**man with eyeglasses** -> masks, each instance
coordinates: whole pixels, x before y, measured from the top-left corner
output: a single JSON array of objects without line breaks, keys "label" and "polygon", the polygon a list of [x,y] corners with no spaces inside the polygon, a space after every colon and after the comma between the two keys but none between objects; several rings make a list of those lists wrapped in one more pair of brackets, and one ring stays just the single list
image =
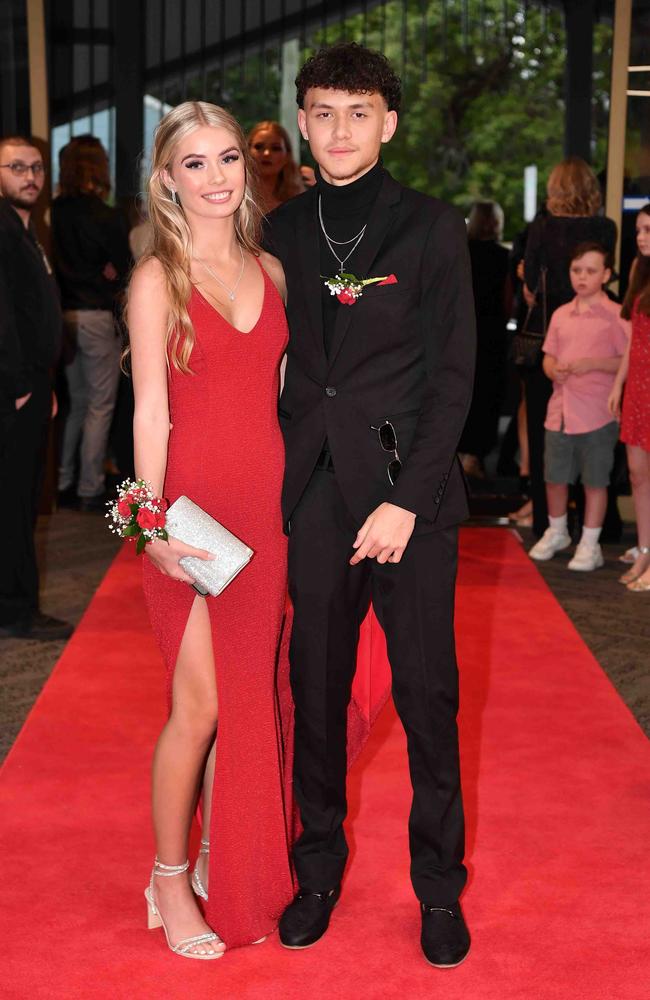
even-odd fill
[{"label": "man with eyeglasses", "polygon": [[[384,169],[379,153],[396,131],[401,85],[385,56],[350,42],[317,52],[298,73],[298,124],[318,165],[317,186],[277,208],[268,218],[267,247],[281,259],[287,280],[290,336],[285,383],[278,409],[287,453],[282,507],[289,536],[289,585],[295,612],[290,651],[292,687],[296,706],[294,790],[304,828],[292,852],[300,889],[279,923],[280,942],[288,948],[311,947],[325,932],[339,896],[348,853],[343,824],[346,813],[346,720],[357,656],[359,629],[371,600],[386,635],[395,705],[406,730],[413,801],[409,824],[412,887],[421,905],[421,947],[428,962],[442,969],[457,966],[468,955],[470,940],[459,901],[466,879],[457,725],[458,682],[453,625],[458,523],[467,515],[466,495],[456,450],[471,399],[475,346],[475,324],[466,230],[462,214],[447,204],[402,186]],[[386,906],[366,885],[368,907]],[[390,944],[398,950],[402,931],[395,925]]]},{"label": "man with eyeglasses", "polygon": [[45,462],[49,421],[53,412],[52,371],[60,350],[62,321],[58,293],[50,264],[32,226],[30,216],[44,185],[44,165],[40,151],[29,138],[18,136],[0,139],[0,478],[0,523],[3,527],[2,556],[0,560],[0,638],[25,638],[48,641],[68,638],[73,626],[39,611],[39,582],[34,540],[34,530]]}]

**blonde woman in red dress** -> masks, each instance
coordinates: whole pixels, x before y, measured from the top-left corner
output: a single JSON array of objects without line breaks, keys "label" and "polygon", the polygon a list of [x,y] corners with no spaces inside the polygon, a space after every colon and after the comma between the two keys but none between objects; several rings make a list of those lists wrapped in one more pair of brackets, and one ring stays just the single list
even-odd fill
[{"label": "blonde woman in red dress", "polygon": [[[150,251],[139,261],[129,288],[128,318],[135,399],[134,437],[136,474],[170,502],[185,494],[254,549],[254,559],[218,598],[198,596],[178,561],[185,554],[209,556],[173,539],[146,545],[144,585],[153,630],[166,664],[170,714],[154,750],[152,792],[156,859],[146,895],[150,926],[163,926],[171,950],[187,958],[216,960],[229,948],[257,942],[274,929],[293,892],[287,827],[290,762],[286,761],[288,677],[277,673],[286,598],[286,547],[280,508],[284,455],[277,415],[280,363],[287,341],[282,267],[256,241],[260,216],[251,184],[252,166],[244,134],[227,111],[203,102],[187,102],[167,113],[156,130],[148,207],[154,237]],[[189,831],[216,734],[216,749],[203,796],[203,843],[200,864],[191,878],[188,868]],[[206,900],[203,914],[196,895]]]},{"label": "blonde woman in red dress", "polygon": [[638,254],[633,264],[629,286],[621,313],[624,318],[632,318],[632,334],[628,348],[622,360],[609,401],[610,409],[614,415],[619,415],[622,393],[625,386],[621,420],[621,440],[626,444],[629,470],[636,515],[638,539],[638,554],[632,567],[620,578],[629,590],[636,592],[650,592],[650,202],[639,211],[636,227]]}]

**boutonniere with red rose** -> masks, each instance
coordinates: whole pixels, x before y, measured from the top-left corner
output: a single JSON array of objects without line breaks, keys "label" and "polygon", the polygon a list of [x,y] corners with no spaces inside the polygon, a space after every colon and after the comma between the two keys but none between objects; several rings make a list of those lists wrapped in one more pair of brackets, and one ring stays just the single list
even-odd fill
[{"label": "boutonniere with red rose", "polygon": [[385,276],[363,279],[357,278],[354,274],[342,272],[333,277],[324,278],[324,283],[331,295],[335,296],[342,305],[353,305],[362,294],[365,287],[374,284],[379,286],[398,283],[395,274]]},{"label": "boutonniere with red rose", "polygon": [[139,554],[143,552],[147,542],[152,542],[157,538],[168,541],[168,535],[165,529],[167,501],[162,498],[156,497],[150,485],[144,480],[140,479],[135,482],[127,479],[117,489],[117,498],[107,503],[108,511],[106,515],[110,522],[109,529],[122,537],[137,540],[136,551]]}]

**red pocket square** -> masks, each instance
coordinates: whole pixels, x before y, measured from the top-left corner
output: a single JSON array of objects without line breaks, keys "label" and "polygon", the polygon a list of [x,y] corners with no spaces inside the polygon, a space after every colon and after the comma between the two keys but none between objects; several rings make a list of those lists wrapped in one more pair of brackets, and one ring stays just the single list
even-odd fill
[{"label": "red pocket square", "polygon": [[378,283],[378,287],[385,285],[389,285],[398,283],[398,280],[394,273],[389,275],[382,281]]}]

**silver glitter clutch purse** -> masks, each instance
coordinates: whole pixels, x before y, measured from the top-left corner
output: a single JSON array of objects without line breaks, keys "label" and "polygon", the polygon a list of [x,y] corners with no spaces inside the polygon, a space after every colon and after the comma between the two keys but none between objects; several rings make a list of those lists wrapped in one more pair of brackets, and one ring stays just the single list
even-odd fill
[{"label": "silver glitter clutch purse", "polygon": [[200,595],[218,596],[248,563],[254,551],[187,497],[181,496],[168,508],[165,527],[170,536],[195,547],[204,549],[214,554],[216,559],[209,561],[189,556],[181,558],[179,562],[184,571],[194,579],[194,587]]}]

